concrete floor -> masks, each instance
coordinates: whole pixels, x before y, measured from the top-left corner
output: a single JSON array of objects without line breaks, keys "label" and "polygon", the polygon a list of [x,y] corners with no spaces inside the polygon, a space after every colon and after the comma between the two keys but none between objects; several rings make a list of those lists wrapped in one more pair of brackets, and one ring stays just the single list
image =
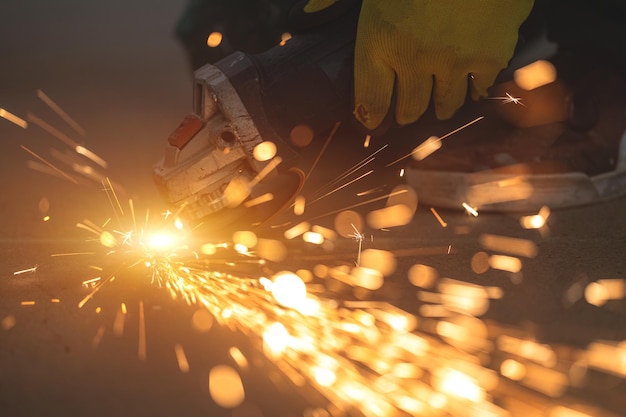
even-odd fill
[{"label": "concrete floor", "polygon": [[[111,210],[99,186],[77,185],[29,169],[25,162],[32,158],[20,148],[21,144],[50,159],[49,148],[62,149],[64,145],[34,125],[25,130],[0,119],[0,138],[2,142],[0,186],[0,319],[13,315],[16,321],[12,330],[0,330],[0,415],[13,417],[43,415],[88,416],[232,416],[231,411],[215,406],[207,391],[207,372],[214,365],[228,362],[227,347],[235,345],[254,358],[254,345],[241,335],[214,327],[209,334],[196,334],[188,323],[194,309],[170,299],[165,292],[141,282],[112,286],[81,310],[75,306],[88,292],[80,284],[90,273],[82,259],[52,258],[49,254],[81,250],[86,235],[74,225],[85,218],[103,220]],[[183,7],[183,1],[149,2],[144,0],[99,2],[26,0],[3,5],[0,20],[2,39],[0,74],[0,106],[24,118],[29,111],[59,126],[64,126],[34,95],[41,88],[83,126],[87,134],[80,140],[109,163],[108,174],[121,185],[138,207],[163,208],[151,179],[151,167],[160,156],[167,136],[191,108],[191,79],[183,51],[172,36],[174,23]],[[523,283],[513,285],[506,275],[490,275],[483,280],[505,287],[506,298],[493,304],[490,318],[529,328],[543,341],[582,346],[595,339],[626,340],[626,309],[623,300],[601,310],[581,302],[567,309],[561,302],[564,290],[578,279],[626,278],[626,198],[597,205],[558,211],[550,217],[548,234],[520,230],[516,216],[482,214],[476,219],[459,212],[441,211],[450,226],[443,230],[425,207],[421,208],[411,224],[394,231],[392,237],[379,233],[373,245],[392,250],[452,246],[452,254],[401,256],[398,271],[389,284],[406,288],[406,269],[420,261],[436,267],[443,276],[473,280],[468,261],[479,248],[477,237],[484,232],[536,240],[540,256],[524,262]],[[275,383],[263,365],[243,376],[248,400],[261,408],[264,416],[297,416],[310,404],[285,383]],[[626,410],[623,394],[626,386],[623,381],[602,393],[594,390],[580,396],[618,412]],[[145,300],[148,350],[147,362],[137,360],[138,300]],[[115,338],[110,331],[115,312],[122,300],[130,307],[124,336]],[[185,346],[192,369],[184,375],[177,368],[173,347],[178,342]],[[43,196],[50,201],[50,221],[43,223],[39,203]],[[395,300],[410,310],[415,299],[413,292]],[[91,344],[100,325],[107,329],[97,350]],[[38,272],[14,276],[13,272],[39,264]],[[469,233],[461,236],[454,233],[455,226],[469,226]],[[34,306],[20,306],[23,300],[37,301]],[[102,314],[95,314],[95,306],[102,306]]]}]

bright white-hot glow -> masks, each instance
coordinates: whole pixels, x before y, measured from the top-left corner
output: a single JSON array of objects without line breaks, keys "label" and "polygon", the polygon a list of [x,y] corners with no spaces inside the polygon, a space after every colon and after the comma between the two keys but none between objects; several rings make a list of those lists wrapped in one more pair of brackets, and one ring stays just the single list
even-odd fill
[{"label": "bright white-hot glow", "polygon": [[237,243],[233,245],[234,250],[237,252],[241,254],[247,254],[249,250],[247,246],[243,244],[239,243]]},{"label": "bright white-hot glow", "polygon": [[545,220],[542,216],[538,215],[532,215],[530,216],[525,216],[521,218],[520,219],[520,224],[523,228],[528,229],[538,229],[544,226],[545,222]]},{"label": "bright white-hot glow", "polygon": [[275,322],[268,326],[263,333],[263,350],[266,356],[274,359],[278,358],[282,355],[289,344],[290,335],[284,325],[278,322]]},{"label": "bright white-hot glow", "polygon": [[334,384],[336,380],[336,375],[334,371],[330,369],[317,366],[319,367],[314,367],[313,371],[313,375],[315,379],[318,384],[324,387],[328,387]]},{"label": "bright white-hot glow", "polygon": [[166,249],[170,249],[175,245],[175,240],[173,236],[163,233],[158,233],[160,234],[155,234],[149,237],[148,243],[151,248],[157,250]]},{"label": "bright white-hot glow", "polygon": [[262,162],[267,161],[273,158],[276,154],[277,150],[276,146],[273,142],[267,141],[263,141],[254,147],[253,151],[253,155],[256,160]]},{"label": "bright white-hot glow", "polygon": [[272,294],[278,303],[283,306],[289,308],[298,308],[304,301],[306,297],[306,286],[300,277],[291,272],[285,271],[277,273],[273,278]]},{"label": "bright white-hot glow", "polygon": [[524,216],[520,218],[520,224],[523,228],[528,229],[538,229],[544,226],[550,214],[550,210],[548,206],[543,206],[536,215]]},{"label": "bright white-hot glow", "polygon": [[437,383],[437,388],[442,392],[457,397],[466,399],[476,403],[484,400],[485,394],[483,390],[478,386],[474,380],[464,373],[451,369],[442,369],[436,373]]},{"label": "bright white-hot glow", "polygon": [[464,202],[462,205],[468,213],[476,217],[478,216],[478,214],[477,210],[466,203]]},{"label": "bright white-hot glow", "polygon": [[212,398],[219,406],[226,408],[234,408],[240,405],[245,400],[245,391],[240,377],[236,370],[229,366],[224,365],[220,365],[213,368],[209,374],[209,391]]},{"label": "bright white-hot glow", "polygon": [[176,218],[174,222],[174,227],[178,230],[182,230],[184,228],[184,224],[182,220],[180,218]]},{"label": "bright white-hot glow", "polygon": [[303,240],[306,242],[318,245],[322,244],[324,242],[324,238],[320,233],[310,232],[305,232],[303,235]]}]

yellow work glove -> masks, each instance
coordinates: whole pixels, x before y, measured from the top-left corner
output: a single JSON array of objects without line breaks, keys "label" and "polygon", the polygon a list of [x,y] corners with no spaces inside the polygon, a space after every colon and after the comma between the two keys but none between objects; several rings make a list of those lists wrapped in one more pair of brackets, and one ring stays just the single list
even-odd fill
[{"label": "yellow work glove", "polygon": [[[507,66],[517,42],[519,25],[528,17],[534,0],[363,0],[358,23],[354,61],[355,116],[366,128],[373,130],[379,126],[389,110],[395,82],[397,97],[394,120],[403,125],[415,122],[427,109],[432,93],[437,119],[449,119],[465,102],[469,75],[471,82],[471,92],[474,100],[486,95],[486,89],[493,84],[498,73]],[[303,11],[313,13],[331,5],[338,0],[310,0]]]}]

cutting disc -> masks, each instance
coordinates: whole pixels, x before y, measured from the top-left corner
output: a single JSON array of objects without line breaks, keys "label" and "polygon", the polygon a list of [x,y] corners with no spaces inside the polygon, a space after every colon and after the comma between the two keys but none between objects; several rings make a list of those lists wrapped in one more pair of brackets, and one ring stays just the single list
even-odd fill
[{"label": "cutting disc", "polygon": [[260,228],[277,215],[281,213],[290,206],[303,187],[305,175],[299,168],[292,168],[286,171],[265,179],[255,186],[249,198],[235,208],[226,208],[202,219],[196,228],[196,232],[202,235],[209,235],[213,237],[220,237],[229,238],[232,232],[240,230],[252,230]]}]

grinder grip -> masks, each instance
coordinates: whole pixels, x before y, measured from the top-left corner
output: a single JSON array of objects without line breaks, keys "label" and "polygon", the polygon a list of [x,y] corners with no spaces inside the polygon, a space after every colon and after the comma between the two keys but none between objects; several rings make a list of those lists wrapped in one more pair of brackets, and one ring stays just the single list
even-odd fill
[{"label": "grinder grip", "polygon": [[[239,55],[239,63],[227,58],[215,64],[228,76],[263,138],[267,140],[287,140],[291,131],[295,126],[305,124],[312,128],[315,133],[320,133],[332,127],[334,123],[351,115],[351,106],[354,46],[359,8],[354,5],[337,18],[294,36],[283,45],[278,45],[265,52],[255,55]],[[234,66],[245,70],[234,71]]]}]

